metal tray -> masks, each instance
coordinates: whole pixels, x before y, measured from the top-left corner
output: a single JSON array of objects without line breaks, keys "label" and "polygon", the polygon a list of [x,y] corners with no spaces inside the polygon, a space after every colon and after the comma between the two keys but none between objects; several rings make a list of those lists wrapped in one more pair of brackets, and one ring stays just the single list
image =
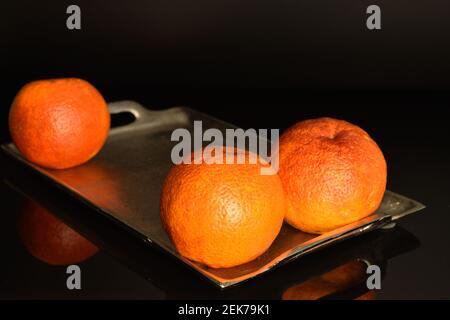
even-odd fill
[{"label": "metal tray", "polygon": [[284,224],[280,233],[268,251],[258,258],[246,264],[232,268],[214,269],[186,259],[179,255],[171,243],[161,224],[159,214],[159,201],[162,184],[172,164],[170,155],[173,144],[170,139],[172,130],[182,127],[192,131],[193,120],[202,120],[204,128],[217,128],[221,130],[236,127],[227,123],[188,108],[177,107],[161,111],[151,111],[132,101],[122,101],[109,104],[111,114],[126,112],[132,113],[136,119],[133,123],[112,129],[105,145],[96,157],[82,166],[63,170],[44,169],[25,160],[20,154],[13,144],[1,145],[2,149],[15,158],[43,175],[56,185],[78,199],[88,204],[101,213],[135,233],[148,243],[158,246],[205,276],[217,286],[225,288],[257,276],[273,268],[303,255],[334,243],[375,229],[392,225],[393,221],[424,208],[423,204],[387,190],[379,209],[371,216],[333,231],[320,235],[307,234]]}]

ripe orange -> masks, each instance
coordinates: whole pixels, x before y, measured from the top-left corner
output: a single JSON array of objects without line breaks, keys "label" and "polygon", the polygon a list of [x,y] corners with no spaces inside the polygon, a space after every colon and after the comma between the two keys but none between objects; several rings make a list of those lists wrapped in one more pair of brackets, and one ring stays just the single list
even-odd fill
[{"label": "ripe orange", "polygon": [[363,129],[344,121],[328,118],[319,118],[298,123],[289,129],[281,136],[279,149],[280,163],[279,173],[285,192],[287,210],[285,220],[293,226],[303,231],[311,233],[323,233],[364,218],[374,212],[380,204],[386,187],[387,169],[384,157],[378,146]]},{"label": "ripe orange", "polygon": [[52,265],[69,265],[79,263],[94,255],[98,251],[97,247],[42,207],[30,201],[25,203],[20,213],[18,220],[18,231],[20,239],[29,253],[42,262]]},{"label": "ripe orange", "polygon": [[[279,233],[284,218],[284,197],[281,182],[278,175],[260,175],[261,164],[250,164],[247,160],[245,164],[182,164],[174,166],[168,174],[163,187],[161,199],[161,220],[169,236],[179,253],[186,258],[202,263],[210,267],[219,268],[231,267],[248,262],[256,258],[266,251]],[[228,149],[224,149],[225,156],[236,151]],[[248,151],[246,155],[248,161]]]},{"label": "ripe orange", "polygon": [[18,149],[26,159],[41,166],[56,169],[68,168],[82,164],[95,156],[104,144],[107,137],[110,125],[110,116],[105,101],[97,89],[84,80],[73,78],[65,78],[63,79],[39,80],[27,84],[18,92],[11,106],[9,117],[9,126],[12,139]]}]

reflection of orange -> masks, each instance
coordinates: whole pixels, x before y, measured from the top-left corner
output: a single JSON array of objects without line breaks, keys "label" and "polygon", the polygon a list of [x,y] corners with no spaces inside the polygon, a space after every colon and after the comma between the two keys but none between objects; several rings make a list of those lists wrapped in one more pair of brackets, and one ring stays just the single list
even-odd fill
[{"label": "reflection of orange", "polygon": [[[367,265],[363,262],[359,261],[352,261],[336,268],[320,276],[289,288],[283,293],[282,298],[285,300],[315,300],[346,289],[356,286],[362,282],[365,281]],[[374,299],[376,295],[367,293],[356,299],[361,300],[365,300]]]},{"label": "reflection of orange", "polygon": [[288,129],[280,138],[280,167],[279,174],[285,191],[287,208],[286,221],[295,227],[303,231],[313,233],[323,233],[366,217],[377,209],[382,199],[385,190],[387,172],[385,160],[381,151],[377,145],[364,130],[347,122],[329,118],[320,118],[301,122]]},{"label": "reflection of orange", "polygon": [[[214,268],[231,267],[251,261],[267,250],[279,232],[283,221],[284,211],[284,197],[281,183],[277,175],[260,175],[260,169],[265,166],[258,164],[249,164],[247,160],[245,164],[182,164],[173,167],[166,178],[163,188],[161,199],[161,219],[170,237],[180,254],[192,260],[200,262]],[[226,148],[226,156],[231,155],[236,152]]]},{"label": "reflection of orange", "polygon": [[356,298],[355,300],[374,300],[376,299],[376,295],[375,291],[369,291],[364,294]]},{"label": "reflection of orange", "polygon": [[70,186],[100,208],[104,208],[115,212],[116,216],[126,219],[134,215],[136,212],[133,207],[133,202],[127,201],[129,189],[122,187],[129,182],[123,180],[127,178],[123,173],[112,168],[103,162],[92,161],[82,166],[75,167],[68,170],[54,170],[52,173],[58,180]]},{"label": "reflection of orange", "polygon": [[29,253],[39,260],[51,265],[67,265],[79,263],[94,255],[98,251],[97,247],[87,240],[46,210],[33,202],[27,201],[19,215],[18,224],[18,230],[19,236]]},{"label": "reflection of orange", "polygon": [[17,94],[12,104],[9,117],[9,126],[12,139],[18,149],[26,159],[41,166],[56,169],[68,168],[84,163],[96,155],[103,145],[107,137],[110,124],[110,116],[105,101],[97,89],[84,80],[72,78],[33,81],[24,86]]}]

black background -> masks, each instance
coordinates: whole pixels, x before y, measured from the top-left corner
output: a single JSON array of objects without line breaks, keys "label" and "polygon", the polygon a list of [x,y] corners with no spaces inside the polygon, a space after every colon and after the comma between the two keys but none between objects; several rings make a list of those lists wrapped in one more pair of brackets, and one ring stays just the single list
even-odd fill
[{"label": "black background", "polygon": [[[18,1],[2,3],[1,35],[2,43],[1,140],[8,140],[7,117],[9,106],[17,90],[24,84],[34,79],[72,76],[84,78],[98,87],[108,101],[132,99],[152,108],[162,108],[174,105],[187,105],[218,116],[243,127],[285,128],[301,119],[325,115],[343,118],[362,126],[382,144],[388,139],[402,138],[427,140],[431,143],[445,142],[448,135],[445,113],[449,103],[450,79],[449,2],[444,0],[418,1],[298,1],[288,0],[274,1],[200,0],[192,2],[179,0],[161,1],[138,0],[129,2],[100,0],[92,1]],[[369,31],[366,27],[366,9],[369,4],[378,4],[382,11],[382,30]],[[66,27],[66,8],[71,3],[81,7],[82,29],[69,31]],[[386,127],[396,129],[387,133]]]},{"label": "black background", "polygon": [[[1,87],[0,92],[1,142],[9,141],[7,118],[10,103],[20,87],[31,80],[58,77],[81,77],[93,83],[102,93],[107,101],[130,99],[156,109],[177,105],[188,105],[243,127],[284,129],[303,119],[325,115],[344,119],[361,126],[377,141],[385,154],[389,170],[388,188],[425,203],[428,207],[423,213],[405,220],[404,226],[418,236],[422,243],[421,249],[394,265],[390,297],[448,297],[450,257],[448,253],[450,214],[449,164],[450,160],[448,113],[450,105],[450,4],[447,0],[411,1],[289,0],[213,1],[151,0],[123,1],[18,1],[1,4]],[[369,4],[378,4],[382,11],[382,30],[370,31],[365,27],[366,9]],[[78,3],[82,12],[82,31],[71,31],[66,28],[66,6]]]}]

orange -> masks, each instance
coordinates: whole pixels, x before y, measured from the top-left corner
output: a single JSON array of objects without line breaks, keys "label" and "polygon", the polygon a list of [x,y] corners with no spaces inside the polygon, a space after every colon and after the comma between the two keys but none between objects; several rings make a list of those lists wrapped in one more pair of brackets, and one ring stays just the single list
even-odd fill
[{"label": "orange", "polygon": [[[199,262],[213,268],[226,268],[246,263],[256,258],[266,251],[279,233],[284,218],[284,197],[281,182],[278,175],[261,175],[260,170],[264,165],[259,162],[251,165],[248,160],[250,153],[245,152],[246,159],[245,164],[208,164],[204,162],[200,164],[182,164],[172,167],[164,183],[161,198],[161,220],[169,236],[179,253],[186,258]],[[225,157],[236,152],[229,149],[223,149]]]},{"label": "orange", "polygon": [[104,144],[107,137],[110,125],[110,116],[105,101],[97,89],[84,80],[73,78],[55,79],[34,81],[25,85],[17,94],[11,106],[9,117],[9,126],[12,139],[17,148],[26,159],[41,166],[54,169],[61,169],[80,165],[95,156]]},{"label": "orange", "polygon": [[52,265],[68,265],[80,263],[97,253],[98,248],[93,244],[57,218],[44,208],[31,201],[27,201],[24,205],[20,213],[18,220],[18,231],[20,239],[29,253],[42,262]]},{"label": "orange", "polygon": [[368,216],[376,210],[380,204],[386,187],[387,171],[386,163],[381,150],[364,130],[345,121],[328,118],[319,118],[300,122],[287,130],[280,138],[279,153],[280,168],[279,173],[285,193],[287,210],[285,220],[294,227],[309,233],[323,233],[356,221]]}]

